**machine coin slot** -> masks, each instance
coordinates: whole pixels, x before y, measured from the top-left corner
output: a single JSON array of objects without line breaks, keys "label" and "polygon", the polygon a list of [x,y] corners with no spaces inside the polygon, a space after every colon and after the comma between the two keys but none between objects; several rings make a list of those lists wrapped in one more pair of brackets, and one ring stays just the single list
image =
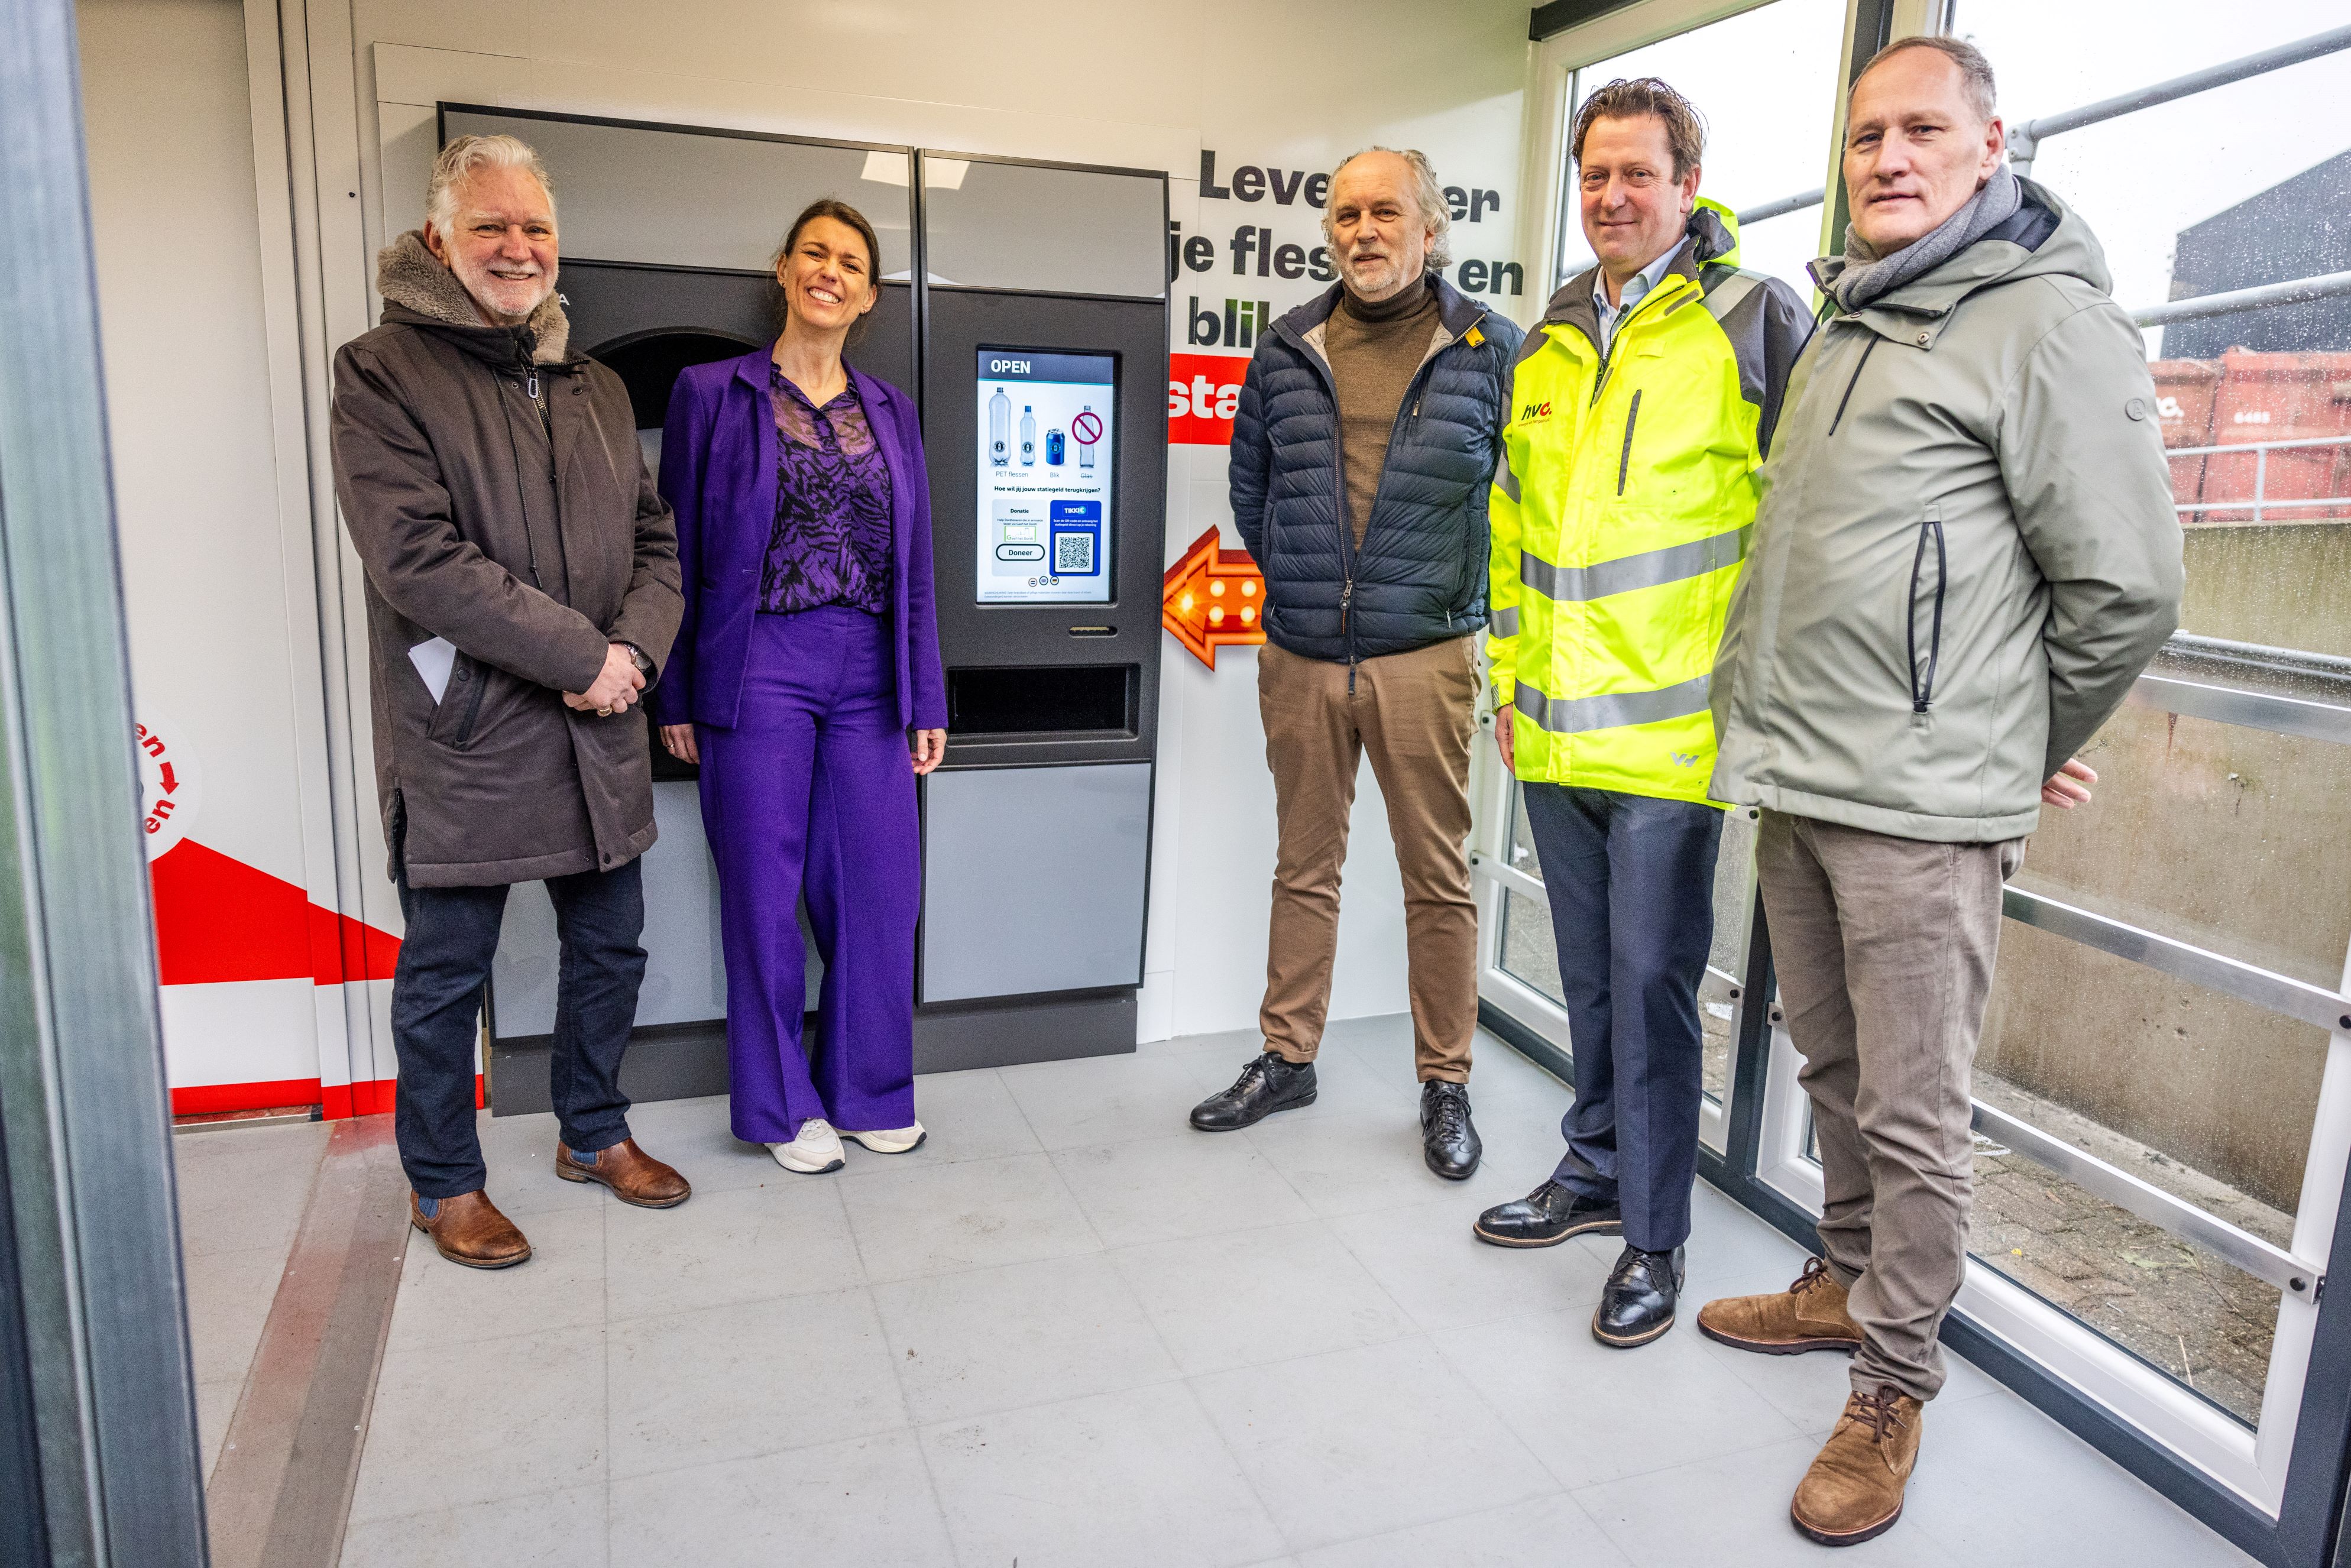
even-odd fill
[{"label": "machine coin slot", "polygon": [[1003,734],[1132,733],[1140,683],[1140,667],[1127,664],[1066,666],[997,666],[951,667],[947,673],[950,732],[958,737]]}]

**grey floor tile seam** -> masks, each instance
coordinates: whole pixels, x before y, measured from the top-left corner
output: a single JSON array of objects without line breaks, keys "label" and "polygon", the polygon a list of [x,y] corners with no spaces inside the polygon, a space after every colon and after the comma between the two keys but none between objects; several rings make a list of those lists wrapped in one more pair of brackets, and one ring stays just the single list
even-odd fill
[{"label": "grey floor tile seam", "polygon": [[[872,1281],[856,1226],[848,1214],[845,1199],[841,1199],[845,1225],[863,1282],[862,1288],[882,1333],[883,1344],[898,1396],[904,1427],[912,1436],[914,1448],[924,1473],[931,1507],[952,1556],[960,1568],[965,1561],[946,1511],[920,1427],[913,1420],[912,1403],[905,1387],[898,1358],[891,1350],[888,1326]],[[1015,1110],[1026,1119],[1014,1098]]]},{"label": "grey floor tile seam", "polygon": [[1250,1476],[1249,1468],[1226,1436],[1222,1427],[1207,1408],[1193,1378],[1181,1378],[1186,1396],[1227,1458],[1253,1501],[1283,1544],[1287,1554],[1294,1557],[1300,1549]]},{"label": "grey floor tile seam", "polygon": [[602,1207],[601,1218],[602,1324],[603,1354],[601,1360],[605,1379],[603,1422],[605,1464],[601,1488],[603,1502],[604,1560],[608,1568],[612,1561],[613,1534],[617,1508],[617,1479],[611,1466],[612,1413],[611,1406],[611,1364],[614,1335],[611,1290],[612,1249],[611,1205]]}]

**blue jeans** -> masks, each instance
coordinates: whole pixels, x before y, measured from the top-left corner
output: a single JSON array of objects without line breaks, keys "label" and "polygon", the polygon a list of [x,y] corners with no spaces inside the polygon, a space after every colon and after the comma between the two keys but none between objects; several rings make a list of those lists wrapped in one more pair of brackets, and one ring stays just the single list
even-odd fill
[{"label": "blue jeans", "polygon": [[1568,1148],[1552,1179],[1589,1198],[1620,1205],[1626,1243],[1645,1250],[1669,1251],[1688,1238],[1702,1086],[1702,1037],[1697,993],[1711,943],[1713,881],[1724,813],[1714,806],[1528,781],[1520,791],[1551,907],[1574,1065],[1575,1100],[1562,1124]]},{"label": "blue jeans", "polygon": [[[482,1189],[486,1178],[476,1130],[475,1052],[483,992],[496,949],[507,885],[413,888],[402,873],[397,884],[406,928],[395,969],[391,1019],[399,1068],[394,1128],[404,1170],[416,1195],[431,1200]],[[546,880],[561,938],[558,996],[549,1066],[551,1096],[564,1145],[582,1154],[617,1145],[630,1136],[618,1072],[633,1022],[647,956],[639,943],[644,918],[641,862],[632,861],[610,872],[590,871]]]}]

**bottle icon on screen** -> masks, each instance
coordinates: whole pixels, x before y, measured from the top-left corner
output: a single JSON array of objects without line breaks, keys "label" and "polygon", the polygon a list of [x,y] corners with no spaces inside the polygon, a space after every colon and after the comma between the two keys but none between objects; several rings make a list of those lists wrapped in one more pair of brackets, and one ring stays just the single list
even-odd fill
[{"label": "bottle icon on screen", "polygon": [[999,386],[989,400],[990,458],[991,465],[1001,466],[1008,464],[1009,416],[1008,398]]},{"label": "bottle icon on screen", "polygon": [[1061,465],[1065,462],[1066,447],[1064,433],[1058,428],[1049,430],[1046,439],[1046,460],[1049,465]]},{"label": "bottle icon on screen", "polygon": [[1081,470],[1091,470],[1094,465],[1095,445],[1101,433],[1100,422],[1089,404],[1084,406],[1080,416],[1072,422],[1072,432],[1079,444],[1079,465]]},{"label": "bottle icon on screen", "polygon": [[1036,459],[1036,430],[1031,405],[1024,405],[1019,425],[1020,445],[1020,461],[1023,465],[1034,465]]}]

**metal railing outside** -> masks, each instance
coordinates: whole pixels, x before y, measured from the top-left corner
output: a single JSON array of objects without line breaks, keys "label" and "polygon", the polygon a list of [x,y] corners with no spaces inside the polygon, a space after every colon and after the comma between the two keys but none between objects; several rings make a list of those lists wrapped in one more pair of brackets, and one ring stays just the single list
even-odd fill
[{"label": "metal railing outside", "polygon": [[[2351,48],[2351,25],[2346,25],[2116,96],[2008,127],[2010,164],[2019,175],[2029,175],[2043,142],[2051,137]],[[2131,311],[2134,319],[2143,328],[2230,314],[2237,311],[2351,293],[2351,271],[2171,301]],[[1735,214],[1742,227],[1820,205],[1827,199],[1823,187],[1762,203]]]},{"label": "metal railing outside", "polygon": [[2265,511],[2316,507],[2351,507],[2351,497],[2338,496],[2311,498],[2268,498],[2266,493],[2270,452],[2351,446],[2351,434],[2172,448],[2167,448],[2166,458],[2253,455],[2255,469],[2252,497],[2177,504],[2174,510],[2182,516],[2251,509],[2254,524],[2265,521]]}]

